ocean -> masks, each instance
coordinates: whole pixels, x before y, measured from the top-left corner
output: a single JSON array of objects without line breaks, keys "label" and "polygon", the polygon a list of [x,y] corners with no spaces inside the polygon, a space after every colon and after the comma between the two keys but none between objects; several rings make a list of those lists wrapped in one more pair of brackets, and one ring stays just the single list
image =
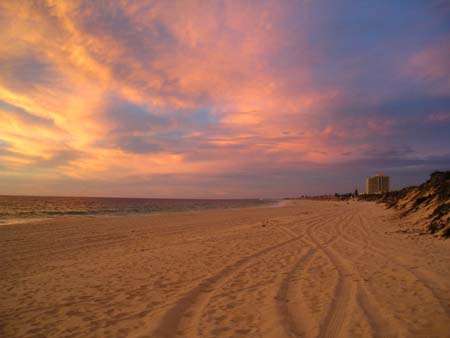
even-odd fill
[{"label": "ocean", "polygon": [[33,196],[0,196],[0,224],[6,224],[26,222],[35,220],[74,215],[84,215],[88,216],[107,215],[145,214],[159,212],[193,211],[197,210],[236,208],[265,205],[277,202],[273,200],[249,199],[164,199],[142,198],[114,198],[92,197],[55,197]]}]

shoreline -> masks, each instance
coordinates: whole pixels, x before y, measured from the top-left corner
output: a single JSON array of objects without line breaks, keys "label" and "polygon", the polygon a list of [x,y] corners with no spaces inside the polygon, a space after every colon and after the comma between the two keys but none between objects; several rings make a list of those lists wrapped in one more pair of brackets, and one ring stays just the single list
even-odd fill
[{"label": "shoreline", "polygon": [[61,219],[82,218],[121,217],[148,216],[169,213],[185,213],[209,211],[218,210],[222,211],[227,210],[237,210],[249,208],[256,208],[275,207],[282,206],[285,201],[281,199],[277,200],[268,200],[259,204],[243,206],[217,207],[208,207],[189,210],[175,210],[141,211],[134,211],[126,212],[118,211],[107,213],[109,212],[100,212],[96,213],[94,212],[88,213],[90,212],[71,213],[71,212],[54,215],[31,217],[22,217],[16,218],[12,217],[8,218],[0,218],[0,227],[13,225],[35,223],[39,223],[44,221],[48,221]]}]

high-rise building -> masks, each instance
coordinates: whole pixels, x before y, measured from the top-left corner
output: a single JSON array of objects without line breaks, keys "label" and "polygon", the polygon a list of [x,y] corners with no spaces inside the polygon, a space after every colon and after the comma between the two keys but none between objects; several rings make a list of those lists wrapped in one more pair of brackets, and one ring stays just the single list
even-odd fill
[{"label": "high-rise building", "polygon": [[389,192],[390,186],[390,180],[389,176],[386,176],[382,174],[377,174],[377,175],[369,177],[366,178],[366,193],[369,194],[380,194],[382,193]]}]

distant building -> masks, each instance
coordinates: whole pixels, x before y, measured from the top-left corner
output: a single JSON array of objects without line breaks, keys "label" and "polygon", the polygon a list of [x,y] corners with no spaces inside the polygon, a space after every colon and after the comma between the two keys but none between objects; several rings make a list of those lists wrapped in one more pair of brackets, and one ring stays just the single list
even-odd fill
[{"label": "distant building", "polygon": [[377,174],[377,175],[369,177],[366,178],[366,193],[369,194],[381,194],[387,192],[389,192],[390,186],[390,180],[389,176],[386,176],[382,174]]}]

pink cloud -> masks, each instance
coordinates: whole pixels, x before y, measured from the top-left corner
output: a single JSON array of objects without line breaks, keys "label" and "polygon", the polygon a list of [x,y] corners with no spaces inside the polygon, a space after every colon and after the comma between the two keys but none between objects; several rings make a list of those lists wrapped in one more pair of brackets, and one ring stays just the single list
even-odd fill
[{"label": "pink cloud", "polygon": [[382,135],[388,135],[392,133],[393,132],[393,128],[395,124],[393,120],[385,119],[371,119],[367,121],[367,126],[368,130],[375,133],[375,134]]},{"label": "pink cloud", "polygon": [[423,50],[412,56],[407,64],[407,71],[421,78],[426,81],[430,81],[434,82],[434,86],[432,86],[437,93],[446,94],[450,93],[450,39],[448,36],[444,39]]},{"label": "pink cloud", "polygon": [[[358,158],[363,151],[357,147],[381,136],[388,137],[395,133],[396,120],[376,116],[374,108],[386,98],[378,92],[362,95],[352,81],[366,75],[365,56],[353,56],[356,51],[350,48],[346,55],[331,56],[335,42],[334,37],[320,38],[321,34],[304,14],[300,23],[296,14],[313,4],[280,1],[250,2],[237,1],[209,2],[187,1],[123,1],[102,3],[93,1],[57,1],[40,3],[6,1],[0,3],[0,101],[32,113],[34,118],[27,119],[0,109],[0,140],[6,144],[1,160],[16,171],[18,167],[30,177],[65,177],[78,180],[102,182],[159,175],[221,175],[259,168],[270,170],[296,170]],[[413,56],[408,63],[408,74],[435,83],[428,87],[443,92],[449,90],[448,42],[442,42]],[[447,114],[431,114],[429,121],[447,121]],[[61,156],[71,151],[75,156]],[[41,121],[52,121],[50,126]]]}]

